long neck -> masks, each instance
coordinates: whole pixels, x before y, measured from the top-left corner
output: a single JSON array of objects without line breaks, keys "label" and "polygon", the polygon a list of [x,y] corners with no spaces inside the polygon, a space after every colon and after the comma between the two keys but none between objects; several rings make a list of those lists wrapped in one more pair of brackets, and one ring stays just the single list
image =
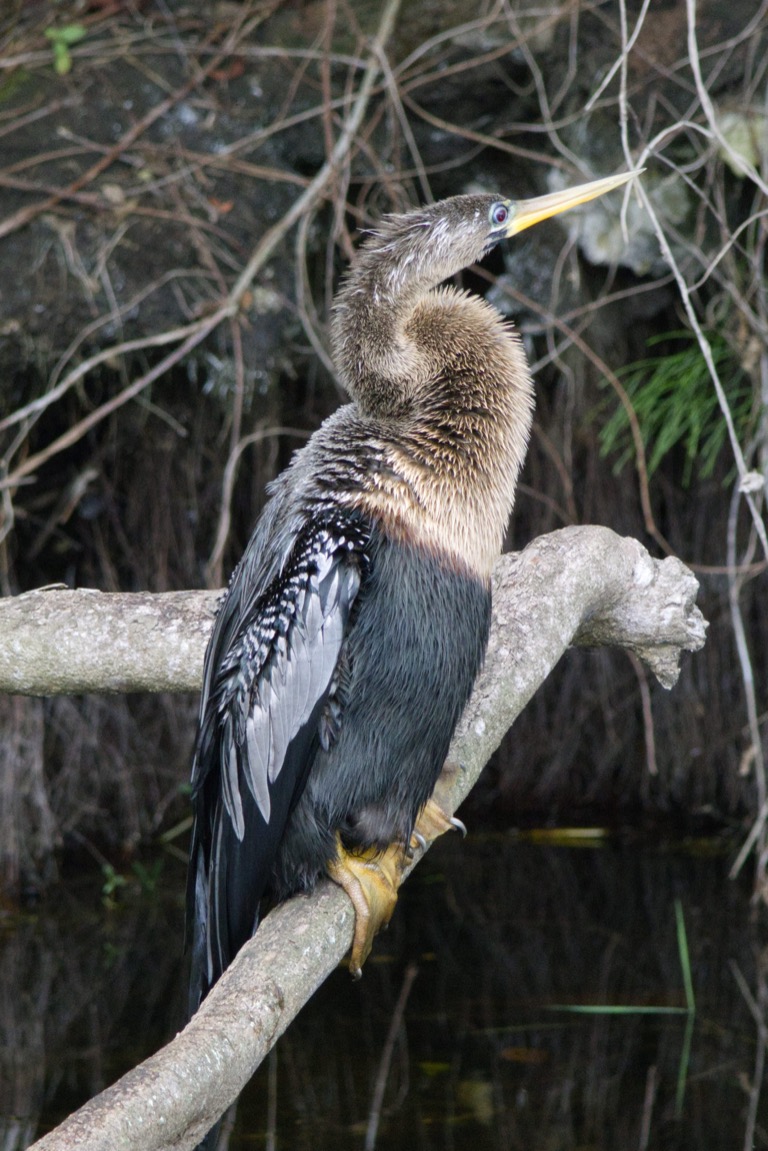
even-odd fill
[{"label": "long neck", "polygon": [[[360,502],[392,532],[450,556],[487,579],[500,548],[513,503],[517,478],[525,456],[533,409],[533,387],[520,341],[493,308],[480,299],[438,284],[482,255],[485,242],[482,231],[461,230],[439,214],[447,209],[437,204],[429,218],[418,214],[393,220],[363,246],[354,269],[336,298],[332,324],[333,359],[381,463],[364,483]],[[477,212],[488,212],[483,202]]]},{"label": "long neck", "polygon": [[410,327],[410,322],[420,302],[428,299],[431,289],[463,268],[476,257],[459,251],[439,258],[431,251],[429,262],[420,257],[420,253],[403,245],[402,238],[388,244],[386,236],[379,242],[370,242],[360,250],[357,263],[335,299],[331,325],[332,354],[343,385],[364,413],[379,415],[397,415],[407,411],[414,398],[429,381],[433,367]]}]

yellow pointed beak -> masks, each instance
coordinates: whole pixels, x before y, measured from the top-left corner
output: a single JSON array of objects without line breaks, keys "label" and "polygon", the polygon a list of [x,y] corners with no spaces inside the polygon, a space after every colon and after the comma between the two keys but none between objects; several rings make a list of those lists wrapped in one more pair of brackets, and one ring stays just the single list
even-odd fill
[{"label": "yellow pointed beak", "polygon": [[510,203],[510,218],[505,229],[505,236],[510,237],[546,219],[603,195],[623,185],[640,174],[643,169],[633,171],[593,181],[557,192],[530,199]]}]

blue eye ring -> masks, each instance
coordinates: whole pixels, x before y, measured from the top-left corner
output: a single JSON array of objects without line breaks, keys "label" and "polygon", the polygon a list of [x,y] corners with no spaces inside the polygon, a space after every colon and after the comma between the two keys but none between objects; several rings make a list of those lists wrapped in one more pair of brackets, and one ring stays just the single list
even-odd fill
[{"label": "blue eye ring", "polygon": [[489,219],[492,226],[497,228],[505,226],[509,221],[511,213],[508,205],[503,202],[496,202],[491,207],[489,211]]}]

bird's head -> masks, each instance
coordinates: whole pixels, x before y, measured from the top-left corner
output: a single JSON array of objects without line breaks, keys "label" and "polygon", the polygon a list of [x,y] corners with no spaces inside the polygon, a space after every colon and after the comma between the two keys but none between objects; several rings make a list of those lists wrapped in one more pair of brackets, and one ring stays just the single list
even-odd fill
[{"label": "bird's head", "polygon": [[515,201],[490,194],[471,194],[455,196],[401,215],[385,216],[375,230],[369,234],[359,254],[359,273],[373,272],[375,287],[385,298],[392,298],[410,284],[420,289],[438,283],[480,259],[503,239],[509,238],[538,223],[618,188],[638,173],[630,172],[594,181],[531,199]]},{"label": "bird's head", "polygon": [[332,314],[331,339],[333,358],[343,385],[360,405],[382,413],[407,409],[414,392],[434,374],[434,359],[407,330],[409,319],[429,301],[432,288],[477,261],[501,241],[548,218],[615,189],[636,175],[632,172],[599,180],[532,199],[516,201],[488,194],[459,195],[400,215],[385,216],[364,242],[336,298]]}]

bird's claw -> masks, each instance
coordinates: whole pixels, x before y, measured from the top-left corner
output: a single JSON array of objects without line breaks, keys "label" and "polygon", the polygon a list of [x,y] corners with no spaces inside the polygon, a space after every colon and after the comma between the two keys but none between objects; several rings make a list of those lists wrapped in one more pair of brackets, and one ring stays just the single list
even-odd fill
[{"label": "bird's claw", "polygon": [[449,821],[453,829],[461,833],[462,838],[466,838],[467,834],[467,827],[457,816],[451,816]]},{"label": "bird's claw", "polygon": [[417,845],[424,850],[441,835],[449,831],[459,830],[464,838],[467,833],[466,825],[457,817],[448,815],[444,810],[434,799],[429,799],[421,811],[416,822],[411,841],[411,847]]}]

